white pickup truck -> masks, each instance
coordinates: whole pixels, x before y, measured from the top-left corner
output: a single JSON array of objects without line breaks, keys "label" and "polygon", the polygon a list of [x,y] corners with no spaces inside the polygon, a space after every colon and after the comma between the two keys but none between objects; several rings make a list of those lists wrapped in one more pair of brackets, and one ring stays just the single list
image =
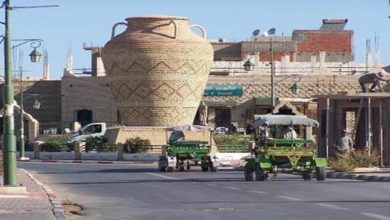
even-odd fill
[{"label": "white pickup truck", "polygon": [[106,124],[105,122],[101,122],[97,123],[91,123],[86,125],[81,128],[76,132],[75,132],[68,138],[67,142],[69,143],[80,142],[84,141],[89,137],[97,137],[104,136],[105,133],[107,129]]}]

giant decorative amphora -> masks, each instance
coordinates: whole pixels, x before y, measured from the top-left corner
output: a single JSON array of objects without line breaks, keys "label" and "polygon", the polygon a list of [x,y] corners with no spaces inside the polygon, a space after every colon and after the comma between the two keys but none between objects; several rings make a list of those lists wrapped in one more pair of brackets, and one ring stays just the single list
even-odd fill
[{"label": "giant decorative amphora", "polygon": [[[189,25],[189,19],[182,17],[160,16],[150,16],[146,17],[131,17],[126,19],[127,23],[118,23],[113,26],[111,39],[102,50],[102,57],[113,96],[117,101],[121,119],[123,124],[134,126],[164,126],[192,124],[194,118],[207,81],[213,58],[213,50],[210,44],[206,40],[206,33],[200,25]],[[118,25],[126,25],[128,29],[115,37],[115,30]],[[191,31],[191,27],[198,27],[202,32],[202,38]]]}]

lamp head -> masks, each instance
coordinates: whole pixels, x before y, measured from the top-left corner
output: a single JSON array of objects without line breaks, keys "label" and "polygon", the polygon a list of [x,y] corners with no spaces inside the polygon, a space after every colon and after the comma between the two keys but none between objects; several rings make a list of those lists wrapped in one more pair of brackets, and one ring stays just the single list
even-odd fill
[{"label": "lamp head", "polygon": [[40,59],[42,56],[42,55],[35,47],[34,50],[29,54],[31,62],[35,63],[40,61]]},{"label": "lamp head", "polygon": [[255,65],[254,66],[254,62],[253,64],[249,59],[243,64],[243,66],[246,71],[250,71],[253,70]]}]

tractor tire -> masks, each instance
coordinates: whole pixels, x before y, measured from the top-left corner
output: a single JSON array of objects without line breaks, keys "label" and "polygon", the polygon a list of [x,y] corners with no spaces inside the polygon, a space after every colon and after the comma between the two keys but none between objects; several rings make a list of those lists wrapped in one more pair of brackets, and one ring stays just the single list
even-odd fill
[{"label": "tractor tire", "polygon": [[322,181],[326,179],[326,171],[325,167],[316,167],[316,172],[315,174],[317,181]]},{"label": "tractor tire", "polygon": [[311,180],[312,178],[312,172],[310,171],[302,171],[302,178],[305,180]]},{"label": "tractor tire", "polygon": [[258,166],[256,166],[255,169],[255,177],[256,181],[262,181],[266,180],[267,176],[267,173],[262,169]]},{"label": "tractor tire", "polygon": [[252,181],[254,178],[254,174],[252,170],[250,170],[246,165],[244,168],[244,172],[245,180],[248,181]]},{"label": "tractor tire", "polygon": [[208,166],[201,166],[201,168],[203,172],[207,172],[209,168]]}]

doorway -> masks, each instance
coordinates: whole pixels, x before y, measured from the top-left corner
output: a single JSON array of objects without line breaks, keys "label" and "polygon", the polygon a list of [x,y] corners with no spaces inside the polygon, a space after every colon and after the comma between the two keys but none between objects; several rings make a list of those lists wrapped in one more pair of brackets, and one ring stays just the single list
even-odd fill
[{"label": "doorway", "polygon": [[84,126],[92,122],[93,114],[91,110],[83,109],[78,111],[77,112],[77,121],[81,124],[79,125]]}]

